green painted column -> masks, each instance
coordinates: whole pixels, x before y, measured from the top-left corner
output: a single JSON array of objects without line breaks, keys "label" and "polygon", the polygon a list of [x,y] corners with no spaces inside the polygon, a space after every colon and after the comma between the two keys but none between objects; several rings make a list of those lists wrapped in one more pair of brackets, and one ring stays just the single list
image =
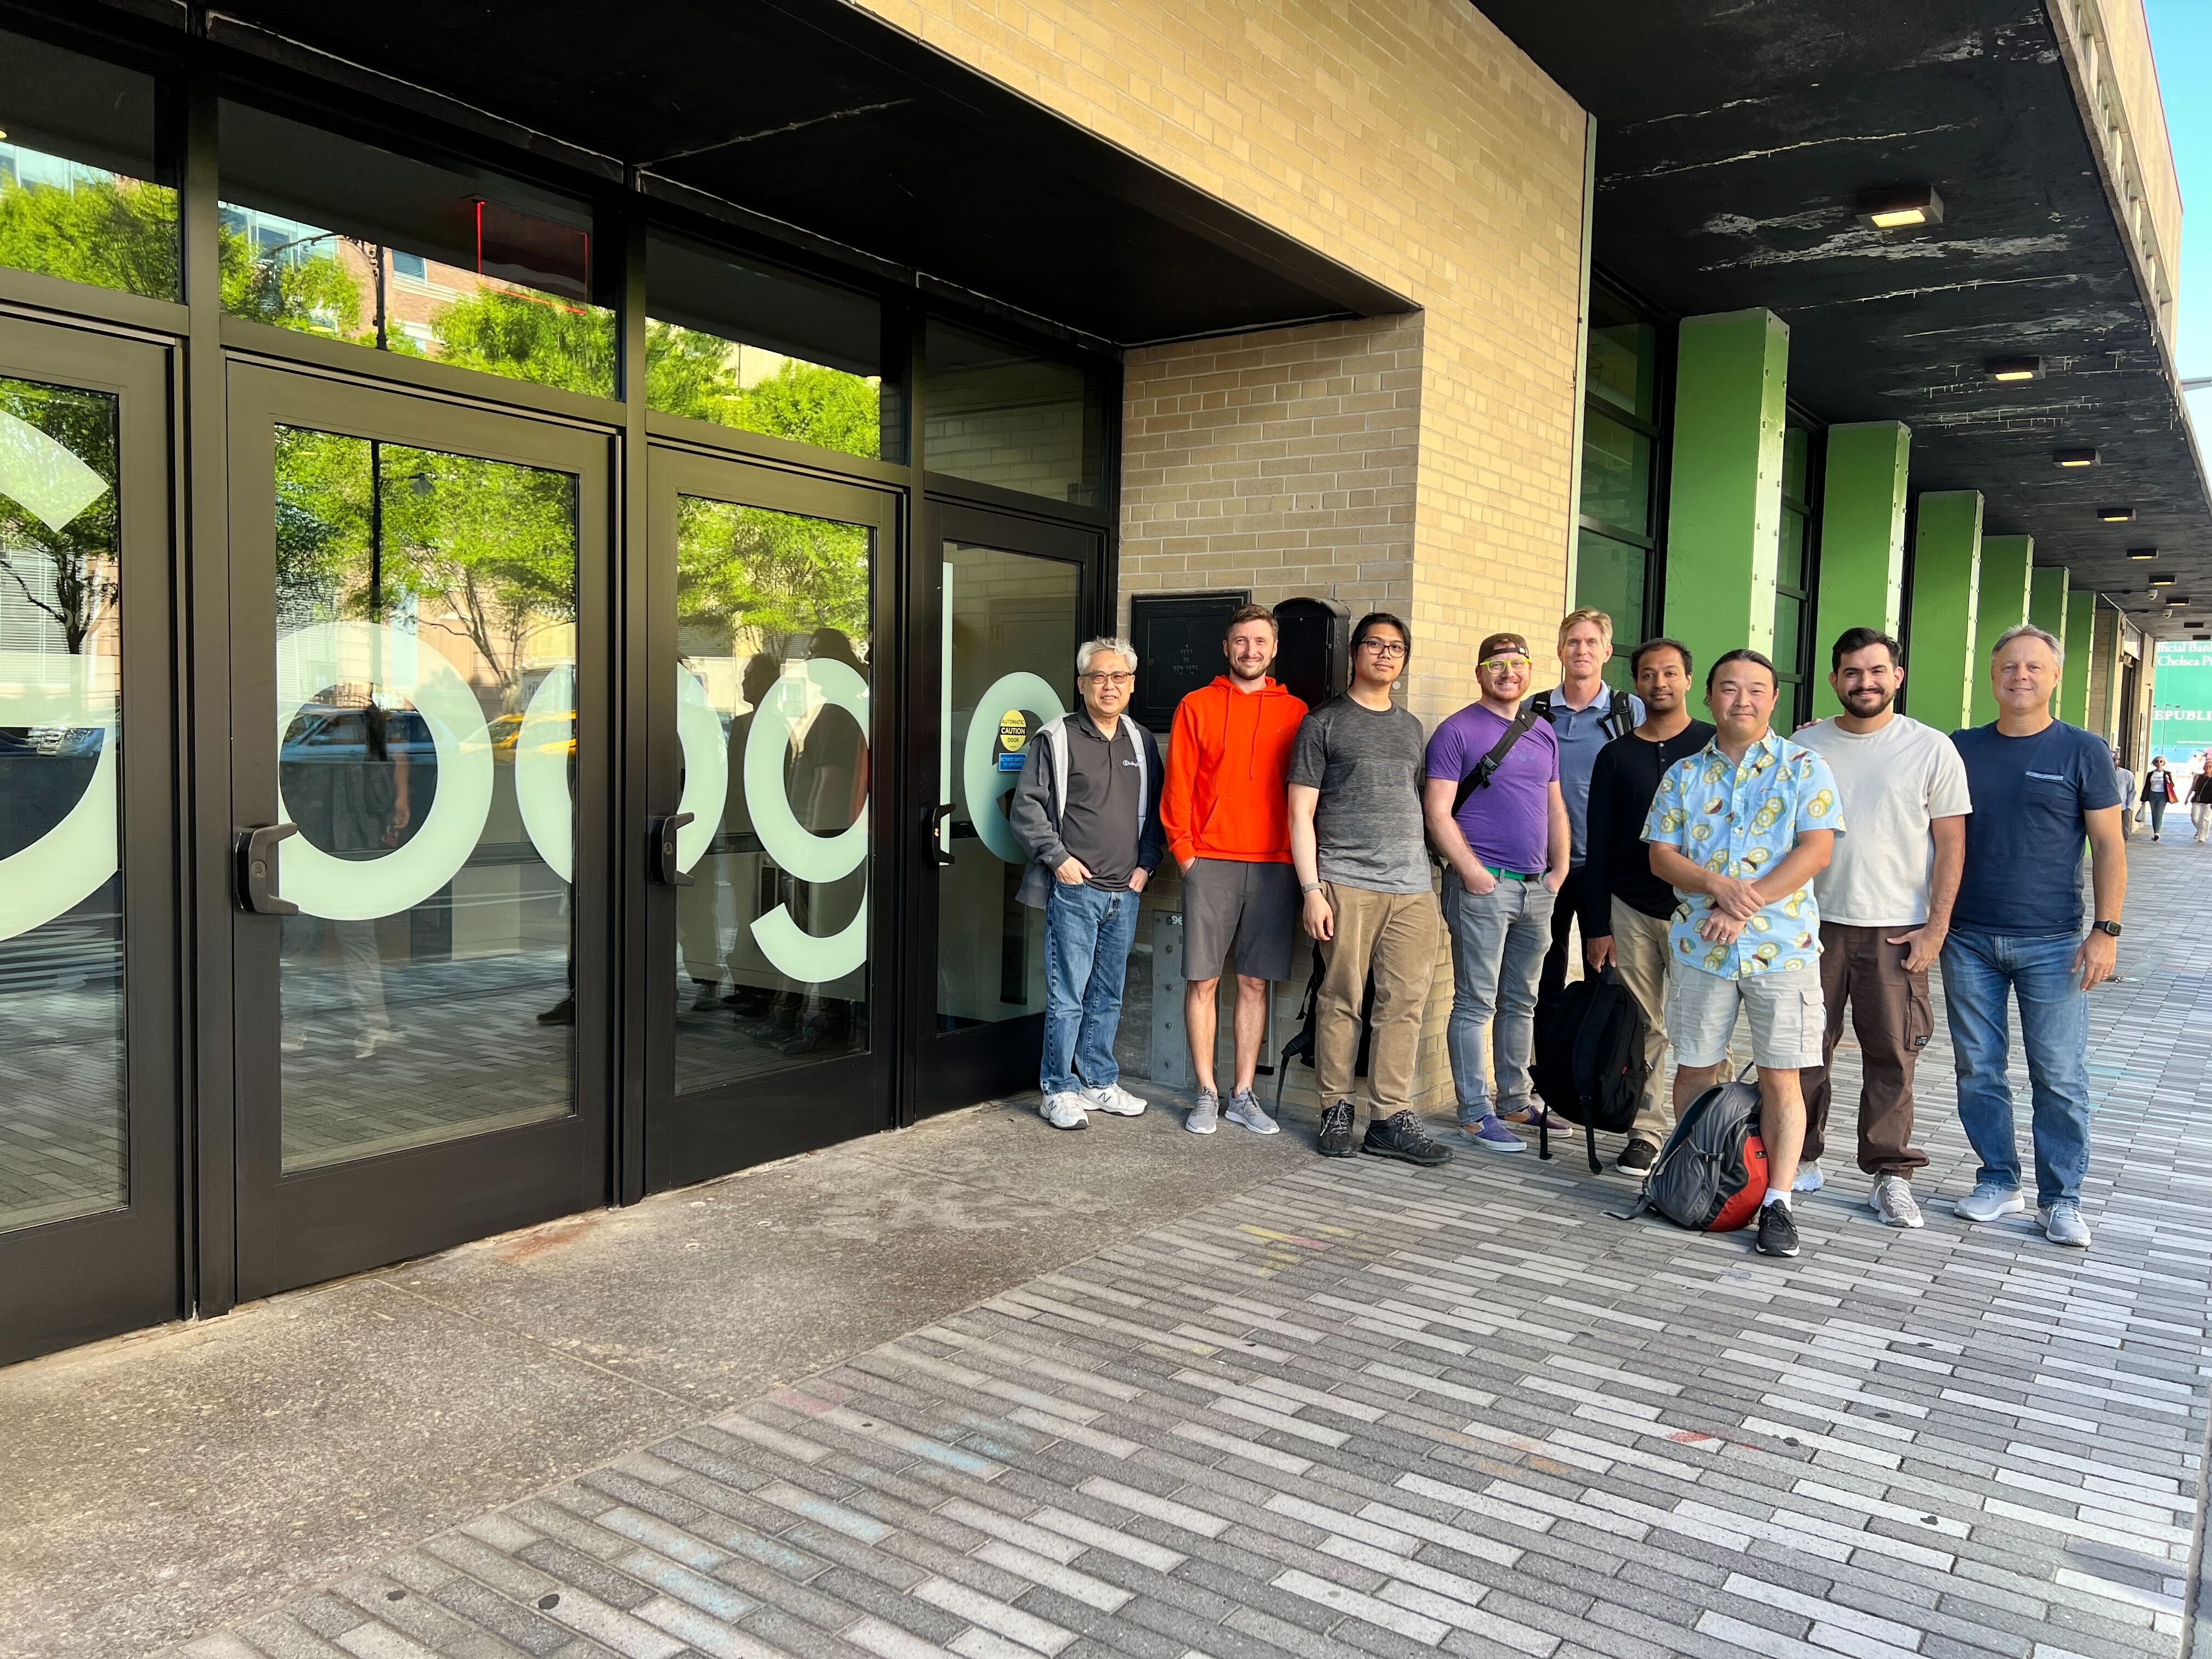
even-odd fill
[{"label": "green painted column", "polygon": [[[2031,570],[2027,620],[2060,639],[2062,657],[2065,635],[2068,592],[2068,571],[2064,567],[2033,567]],[[2055,689],[2050,708],[2053,718],[2063,720],[2063,673],[2058,688]]]},{"label": "green painted column", "polygon": [[1905,708],[1913,717],[1947,733],[1968,723],[1979,582],[1983,500],[1978,491],[1926,492],[1918,497],[1912,556],[1913,594],[1909,625]]},{"label": "green painted column", "polygon": [[1826,717],[1841,712],[1841,705],[1826,683],[1825,669],[1830,647],[1837,636],[1850,626],[1869,626],[1896,637],[1900,634],[1905,563],[1905,520],[1910,428],[1899,422],[1844,423],[1828,427],[1821,506],[1820,577],[1816,599],[1815,660],[1810,666],[1821,678],[1815,694],[1815,714]]},{"label": "green painted column", "polygon": [[2094,633],[2095,592],[2073,589],[2067,596],[2063,632],[2064,661],[2061,683],[2058,719],[2085,728],[2088,723],[2088,690]]},{"label": "green painted column", "polygon": [[1983,725],[1996,720],[1998,710],[1989,678],[1989,660],[1996,638],[2006,629],[2028,620],[2033,538],[2027,536],[1985,536],[1982,542],[1973,662],[1970,676],[1970,724]]},{"label": "green painted column", "polygon": [[1699,684],[1708,666],[1724,651],[1747,645],[1771,654],[1775,605],[1788,337],[1787,325],[1763,308],[1686,319],[1678,331],[1665,580],[1665,630],[1690,646]]}]

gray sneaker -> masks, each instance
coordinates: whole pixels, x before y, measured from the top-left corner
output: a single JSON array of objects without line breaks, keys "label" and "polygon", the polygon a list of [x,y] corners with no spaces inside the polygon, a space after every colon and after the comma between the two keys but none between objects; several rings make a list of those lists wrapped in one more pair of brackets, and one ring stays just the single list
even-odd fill
[{"label": "gray sneaker", "polygon": [[1234,1093],[1224,1114],[1227,1121],[1255,1133],[1265,1136],[1279,1133],[1279,1125],[1267,1114],[1252,1090],[1245,1089]]},{"label": "gray sneaker", "polygon": [[1995,1182],[1982,1182],[1968,1194],[1954,1201],[1954,1213],[1969,1222],[1984,1223],[1996,1220],[2006,1215],[2021,1212],[2025,1207],[2025,1201],[2018,1188]]},{"label": "gray sneaker", "polygon": [[1925,1224],[1907,1178],[1893,1173],[1878,1176],[1870,1196],[1870,1207],[1885,1226],[1917,1230]]},{"label": "gray sneaker", "polygon": [[1793,1193],[1809,1194],[1821,1190],[1825,1184],[1824,1176],[1817,1162],[1802,1164],[1793,1182],[1791,1189]]},{"label": "gray sneaker", "polygon": [[1218,1095],[1214,1090],[1202,1090],[1198,1092],[1194,1103],[1186,1117],[1185,1128],[1192,1133],[1211,1135],[1216,1132],[1220,1112]]},{"label": "gray sneaker", "polygon": [[1081,1091],[1081,1097],[1085,1104],[1091,1109],[1119,1116],[1134,1116],[1141,1115],[1146,1108],[1146,1103],[1117,1084]]},{"label": "gray sneaker", "polygon": [[1045,1096],[1040,1103],[1039,1115],[1054,1128],[1065,1130],[1080,1130],[1087,1127],[1087,1116],[1081,1097],[1074,1092],[1057,1092]]},{"label": "gray sneaker", "polygon": [[2069,1247],[2086,1249],[2093,1243],[2091,1231],[2081,1216],[2078,1203],[2071,1200],[2060,1200],[2057,1203],[2038,1209],[2038,1220],[2050,1243]]}]

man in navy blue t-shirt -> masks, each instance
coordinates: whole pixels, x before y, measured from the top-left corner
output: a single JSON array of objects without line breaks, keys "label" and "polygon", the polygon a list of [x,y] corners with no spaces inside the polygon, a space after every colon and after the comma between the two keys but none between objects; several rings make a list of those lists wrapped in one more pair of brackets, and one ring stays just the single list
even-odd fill
[{"label": "man in navy blue t-shirt", "polygon": [[[2113,974],[2126,876],[2120,799],[2105,746],[2094,734],[2052,719],[2048,708],[2062,673],[2061,642],[2043,629],[2025,624],[2004,631],[1994,647],[1990,675],[2001,714],[1993,724],[1954,732],[1971,792],[1963,875],[1941,960],[1963,1126],[1981,1161],[1976,1188],[1954,1207],[1968,1221],[1990,1221],[2024,1208],[2008,1060],[2007,991],[2016,997],[2032,1082],[2032,1121],[2039,1221],[2052,1243],[2086,1248],[2092,1239],[2078,1204],[2087,1164],[2091,1106],[2086,1058],[2087,991]],[[2084,936],[2079,876],[2084,837],[2094,856],[2094,922]]]}]

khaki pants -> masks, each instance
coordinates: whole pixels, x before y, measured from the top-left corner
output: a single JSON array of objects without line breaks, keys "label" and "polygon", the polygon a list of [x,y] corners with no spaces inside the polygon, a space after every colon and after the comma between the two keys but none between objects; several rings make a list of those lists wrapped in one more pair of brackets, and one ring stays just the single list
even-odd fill
[{"label": "khaki pants", "polygon": [[1673,1124],[1672,1092],[1665,1061],[1668,1043],[1665,1010],[1669,972],[1668,919],[1647,916],[1615,897],[1609,903],[1617,974],[1642,1011],[1646,1024],[1644,1058],[1647,1068],[1639,1109],[1630,1134],[1656,1146],[1663,1142]]},{"label": "khaki pants", "polygon": [[1812,1164],[1822,1157],[1832,1096],[1830,1066],[1844,1027],[1846,1003],[1861,1052],[1863,1082],[1857,1121],[1858,1164],[1867,1174],[1911,1176],[1928,1162],[1925,1153],[1912,1145],[1914,1073],[1919,1054],[1932,1036],[1932,1012],[1926,971],[1907,974],[1904,963],[1910,947],[1888,943],[1889,936],[1908,931],[1905,927],[1869,927],[1823,921],[1820,973],[1826,1005],[1824,1066],[1802,1074],[1807,1121],[1802,1162]]},{"label": "khaki pants", "polygon": [[1370,1029],[1369,1086],[1373,1115],[1379,1118],[1412,1107],[1422,1018],[1438,953],[1440,920],[1433,893],[1393,894],[1326,882],[1322,889],[1334,913],[1334,939],[1320,945],[1326,969],[1316,1005],[1316,1082],[1323,1108],[1352,1098],[1365,981],[1371,969],[1376,988]]}]

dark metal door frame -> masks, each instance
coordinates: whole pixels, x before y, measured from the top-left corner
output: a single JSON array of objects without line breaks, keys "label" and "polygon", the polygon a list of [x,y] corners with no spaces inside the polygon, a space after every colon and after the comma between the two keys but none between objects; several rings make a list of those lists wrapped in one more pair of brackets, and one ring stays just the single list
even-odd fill
[{"label": "dark metal door frame", "polygon": [[577,810],[574,852],[574,1111],[564,1118],[334,1164],[287,1176],[282,1172],[279,1036],[279,919],[233,908],[238,1296],[241,1299],[324,1280],[602,1204],[611,1198],[615,932],[612,883],[614,743],[612,517],[614,441],[611,434],[375,386],[234,361],[228,376],[231,538],[228,577],[230,651],[200,695],[227,702],[232,722],[231,822],[246,829],[276,822],[274,433],[278,423],[565,471],[578,477]]},{"label": "dark metal door frame", "polygon": [[0,316],[0,374],[110,393],[117,398],[122,659],[118,800],[123,902],[126,1206],[0,1234],[0,1363],[176,1317],[184,1310],[185,1276],[180,1195],[182,1138],[176,896],[179,815],[175,759],[175,635],[171,600],[177,543],[172,483],[172,352],[161,343]]},{"label": "dark metal door frame", "polygon": [[[939,884],[933,828],[939,801],[941,724],[939,677],[951,671],[937,642],[944,638],[943,549],[955,541],[1068,564],[1079,568],[1079,632],[1085,638],[1112,629],[1104,582],[1105,532],[1056,519],[1026,514],[932,494],[927,499],[908,574],[911,613],[927,622],[913,634],[933,643],[913,653],[917,670],[908,688],[903,744],[911,850],[906,862],[914,877],[904,931],[908,1041],[901,1052],[902,1120],[908,1122],[1034,1086],[1042,1014],[945,1033],[938,1030]],[[1073,662],[1064,672],[1073,708]]]},{"label": "dark metal door frame", "polygon": [[899,927],[903,889],[900,768],[886,762],[899,732],[908,659],[896,626],[905,542],[900,525],[904,493],[655,442],[647,468],[648,542],[629,554],[647,564],[643,673],[630,675],[629,742],[646,755],[646,809],[626,826],[642,852],[651,820],[677,811],[682,771],[672,665],[678,662],[676,541],[678,497],[686,495],[865,526],[872,532],[868,890],[869,1038],[865,1050],[741,1081],[679,1094],[674,1072],[677,887],[655,882],[645,887],[644,927],[630,929],[629,972],[641,989],[646,1026],[638,1041],[645,1068],[645,1185],[649,1191],[679,1186],[891,1127],[896,1057],[904,1046]]}]

